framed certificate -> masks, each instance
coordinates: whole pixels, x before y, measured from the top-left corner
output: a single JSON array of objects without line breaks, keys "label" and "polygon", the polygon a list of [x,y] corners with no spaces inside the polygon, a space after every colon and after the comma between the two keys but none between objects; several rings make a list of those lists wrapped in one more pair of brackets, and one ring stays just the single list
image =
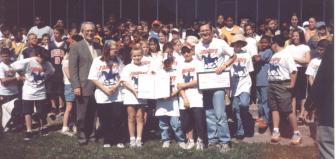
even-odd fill
[{"label": "framed certificate", "polygon": [[157,75],[145,74],[140,74],[138,80],[138,98],[141,99],[155,99],[166,98],[170,96],[170,77],[168,76]]},{"label": "framed certificate", "polygon": [[230,86],[230,71],[225,71],[218,75],[213,71],[209,71],[211,72],[201,72],[197,73],[198,81],[198,89],[201,90],[214,90],[218,89],[229,88]]}]

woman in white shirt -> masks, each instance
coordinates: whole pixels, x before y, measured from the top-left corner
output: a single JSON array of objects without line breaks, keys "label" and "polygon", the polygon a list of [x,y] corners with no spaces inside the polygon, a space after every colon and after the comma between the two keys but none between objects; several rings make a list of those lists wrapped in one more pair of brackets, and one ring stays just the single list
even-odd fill
[{"label": "woman in white shirt", "polygon": [[103,51],[103,55],[98,57],[93,60],[90,70],[88,78],[90,80],[95,84],[96,88],[95,93],[94,93],[97,104],[98,115],[101,123],[102,135],[104,139],[104,147],[110,147],[112,143],[117,143],[117,147],[122,148],[124,147],[121,140],[121,133],[120,128],[123,117],[122,115],[123,113],[122,98],[120,90],[120,86],[121,84],[120,79],[120,75],[123,68],[123,63],[117,55],[117,46],[116,42],[112,41],[105,46]]},{"label": "woman in white shirt", "polygon": [[299,120],[303,119],[304,112],[305,110],[304,105],[306,97],[307,85],[307,77],[305,73],[307,66],[311,59],[310,49],[308,45],[305,44],[304,33],[299,29],[295,29],[292,31],[291,38],[291,45],[290,45],[286,48],[291,54],[294,60],[298,70],[297,75],[295,86],[293,90],[293,95],[292,102],[293,112],[296,112],[296,101],[298,101],[300,105],[301,109],[300,113]]}]

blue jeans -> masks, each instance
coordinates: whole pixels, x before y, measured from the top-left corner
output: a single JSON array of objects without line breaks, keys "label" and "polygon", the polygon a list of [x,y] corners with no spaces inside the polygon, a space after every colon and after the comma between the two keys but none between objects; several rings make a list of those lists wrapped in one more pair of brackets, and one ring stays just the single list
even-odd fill
[{"label": "blue jeans", "polygon": [[268,105],[268,87],[266,86],[257,86],[257,94],[258,104],[257,102],[258,106],[258,111],[260,116],[266,124],[267,122],[268,124],[270,112]]},{"label": "blue jeans", "polygon": [[[247,115],[246,114],[248,111],[250,100],[250,94],[246,92],[242,92],[240,95],[236,96],[233,97],[232,107],[233,109],[233,113],[235,114],[236,118],[237,128],[236,135],[244,135],[244,129],[243,122],[245,122],[241,119],[244,119],[243,115]],[[244,113],[241,113],[241,111],[244,111]]]},{"label": "blue jeans", "polygon": [[170,125],[173,130],[174,131],[177,142],[183,142],[185,141],[185,137],[181,127],[181,123],[180,122],[179,117],[175,116],[158,116],[159,124],[159,126],[161,130],[161,138],[163,142],[168,141],[170,140],[169,133],[169,129]]},{"label": "blue jeans", "polygon": [[230,133],[228,125],[227,117],[225,109],[226,107],[224,101],[224,94],[225,96],[224,90],[219,90],[215,91],[204,91],[203,94],[204,105],[206,110],[206,120],[207,124],[208,140],[209,144],[214,144],[219,143],[224,144],[230,142]]}]

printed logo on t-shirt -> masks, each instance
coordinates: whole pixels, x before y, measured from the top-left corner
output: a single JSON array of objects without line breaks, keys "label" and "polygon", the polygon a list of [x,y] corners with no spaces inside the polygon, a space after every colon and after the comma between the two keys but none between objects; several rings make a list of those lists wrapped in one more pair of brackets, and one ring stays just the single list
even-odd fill
[{"label": "printed logo on t-shirt", "polygon": [[8,71],[4,71],[4,76],[7,77],[14,77],[16,73],[16,71],[14,70],[6,70]]},{"label": "printed logo on t-shirt", "polygon": [[194,78],[193,73],[195,72],[195,68],[189,68],[185,69],[182,69],[183,78],[185,83],[187,83],[193,80]]},{"label": "printed logo on t-shirt", "polygon": [[101,71],[103,76],[104,76],[104,85],[106,86],[110,86],[116,84],[116,83],[120,77],[118,72],[113,71],[113,70],[117,70],[119,67],[119,65],[115,63],[110,66],[104,65],[99,67],[99,71]]},{"label": "printed logo on t-shirt", "polygon": [[36,83],[37,83],[44,80],[45,74],[43,69],[39,67],[32,67],[31,70],[31,76],[33,77],[33,81]]},{"label": "printed logo on t-shirt", "polygon": [[60,49],[55,49],[51,50],[51,57],[53,60],[52,62],[55,64],[61,64],[62,60],[65,55],[65,54],[64,50]]},{"label": "printed logo on t-shirt", "polygon": [[104,81],[104,85],[109,86],[116,84],[117,78],[119,77],[119,73],[113,73],[112,70],[107,71],[109,72],[106,71],[102,71],[103,76],[105,77]]},{"label": "printed logo on t-shirt", "polygon": [[216,67],[217,65],[216,64],[218,60],[218,57],[211,57],[211,54],[207,54],[209,55],[202,55],[202,58],[204,62],[206,68],[207,67]]},{"label": "printed logo on t-shirt", "polygon": [[280,72],[279,65],[279,61],[282,59],[280,58],[273,58],[270,60],[270,64],[269,75],[272,76],[280,76],[279,70]]},{"label": "printed logo on t-shirt", "polygon": [[246,62],[246,58],[237,58],[235,62],[232,66],[234,70],[233,75],[236,76],[246,76],[246,66],[244,65]]},{"label": "printed logo on t-shirt", "polygon": [[147,60],[143,60],[145,61],[141,61],[141,64],[146,65],[150,64],[151,61]]}]

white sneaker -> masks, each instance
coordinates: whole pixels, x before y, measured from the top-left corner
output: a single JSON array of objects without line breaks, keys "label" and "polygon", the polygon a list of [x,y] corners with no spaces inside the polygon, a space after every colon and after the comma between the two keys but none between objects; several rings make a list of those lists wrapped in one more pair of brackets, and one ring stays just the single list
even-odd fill
[{"label": "white sneaker", "polygon": [[204,145],[202,141],[203,140],[198,139],[197,143],[196,144],[196,150],[203,150],[204,149]]},{"label": "white sneaker", "polygon": [[110,148],[112,146],[109,144],[105,144],[104,143],[103,148]]},{"label": "white sneaker", "polygon": [[117,146],[117,148],[125,148],[125,145],[122,143],[118,143]]},{"label": "white sneaker", "polygon": [[74,126],[72,128],[73,133],[76,134],[77,134],[77,128],[78,127]]},{"label": "white sneaker", "polygon": [[64,131],[62,129],[61,133],[64,135],[70,136],[74,136],[74,133],[73,133],[68,130]]},{"label": "white sneaker", "polygon": [[163,142],[162,148],[169,148],[170,144],[170,142],[168,141],[164,141],[166,142]]},{"label": "white sneaker", "polygon": [[135,144],[137,148],[141,148],[142,147],[142,143],[141,140],[137,140],[136,139]]},{"label": "white sneaker", "polygon": [[131,140],[130,143],[130,148],[135,148],[136,146],[136,140]]},{"label": "white sneaker", "polygon": [[195,146],[195,142],[193,140],[191,141],[189,140],[187,144],[186,149],[188,149],[188,150],[193,148]]},{"label": "white sneaker", "polygon": [[178,144],[180,148],[185,149],[186,149],[187,145],[185,142],[179,142]]}]

